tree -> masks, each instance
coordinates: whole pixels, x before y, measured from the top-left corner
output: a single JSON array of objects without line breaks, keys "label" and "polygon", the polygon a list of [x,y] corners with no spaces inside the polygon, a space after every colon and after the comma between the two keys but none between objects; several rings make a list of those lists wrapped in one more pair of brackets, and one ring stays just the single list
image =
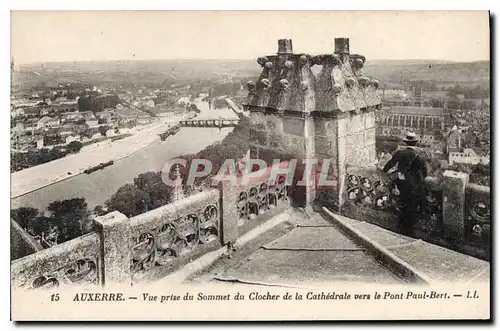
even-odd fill
[{"label": "tree", "polygon": [[81,96],[78,100],[78,107],[79,111],[87,111],[91,109],[91,102],[89,97],[85,96]]},{"label": "tree", "polygon": [[71,91],[70,91],[66,94],[66,98],[69,100],[75,100],[76,98],[76,93]]},{"label": "tree", "polygon": [[166,204],[170,201],[171,196],[172,188],[166,185],[162,180],[160,173],[150,172],[145,173],[141,174],[136,178],[134,180],[134,185],[139,189],[146,193],[149,197],[148,209],[153,209],[157,208]]},{"label": "tree", "polygon": [[94,213],[98,216],[103,216],[107,214],[107,211],[105,210],[104,209],[101,205],[97,205],[94,209]]},{"label": "tree", "polygon": [[27,229],[28,232],[35,236],[41,236],[43,232],[44,233],[47,234],[50,230],[52,228],[56,226],[57,226],[56,223],[53,218],[49,217],[41,216],[35,218]]},{"label": "tree", "polygon": [[79,152],[83,146],[83,144],[81,142],[77,141],[73,141],[69,143],[67,147],[68,147],[69,151],[75,153]]},{"label": "tree", "polygon": [[[106,203],[109,211],[115,210],[119,211],[129,217],[131,217],[152,209],[160,207],[170,202],[173,188],[165,184],[162,180],[161,173],[149,172],[142,174],[135,178],[133,184],[127,184],[121,187]],[[196,178],[195,186],[199,185],[203,182],[209,182],[210,178],[218,172],[221,166],[226,159],[238,159],[244,156],[245,152],[248,148],[249,119],[243,117],[237,127],[221,141],[207,147],[203,150],[196,154],[185,155],[181,157],[186,160],[186,165],[183,178],[187,178],[192,160],[196,158],[210,160],[213,166],[211,174],[203,178]]]},{"label": "tree", "polygon": [[89,212],[84,198],[75,198],[61,201],[55,201],[50,204],[47,209],[51,214],[51,216],[59,230],[59,237],[62,242],[75,238],[84,234],[91,228],[91,221],[89,218]]},{"label": "tree", "polygon": [[106,134],[109,129],[107,126],[99,126],[98,130],[102,136],[106,136]]},{"label": "tree", "polygon": [[128,217],[132,217],[146,211],[148,207],[150,198],[147,193],[141,190],[136,186],[132,184],[127,184],[118,189],[118,190],[105,204],[109,211],[116,210],[122,213]]},{"label": "tree", "polygon": [[38,215],[39,212],[38,209],[30,207],[20,207],[20,208],[12,210],[11,212],[11,216],[19,225],[25,229],[28,229],[32,224]]}]

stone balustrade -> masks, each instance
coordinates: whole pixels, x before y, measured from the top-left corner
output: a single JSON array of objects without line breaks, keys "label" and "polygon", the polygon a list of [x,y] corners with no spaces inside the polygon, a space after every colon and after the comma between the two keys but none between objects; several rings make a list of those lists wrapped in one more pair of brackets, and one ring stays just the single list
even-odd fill
[{"label": "stone balustrade", "polygon": [[[379,170],[375,166],[362,168],[356,167],[348,168],[345,183],[345,204],[343,208],[349,216],[358,219],[365,219],[370,222],[375,218],[379,219],[384,225],[394,224],[401,209],[399,198],[400,193],[394,180],[392,180],[390,175]],[[437,178],[431,177],[425,179],[424,193],[417,219],[416,228],[421,230],[430,235],[439,230],[442,226],[442,188]]]},{"label": "stone balustrade", "polygon": [[24,288],[29,290],[40,288],[46,289],[66,285],[76,284],[86,286],[92,285],[99,286],[103,281],[101,268],[102,264],[101,247],[101,241],[98,233],[92,233],[49,248],[13,261],[11,264],[11,282],[12,286]]},{"label": "stone balustrade", "polygon": [[355,206],[362,206],[379,210],[387,210],[391,208],[398,209],[398,200],[399,192],[393,182],[391,182],[388,175],[379,171],[374,168],[369,168],[365,169],[352,169],[347,173],[346,180],[346,202]]},{"label": "stone balustrade", "polygon": [[[442,179],[431,177],[425,178],[425,189],[417,221],[416,228],[428,235],[439,234],[449,240],[458,244],[474,246],[488,247],[490,239],[491,208],[490,201],[490,187],[468,183],[468,174],[451,171],[445,171]],[[346,216],[371,222],[378,222],[383,226],[388,226],[397,222],[397,216],[400,210],[399,193],[397,187],[388,174],[382,172],[373,167],[358,168],[354,167],[348,168],[345,183],[345,202],[341,209]]]},{"label": "stone balustrade", "polygon": [[131,255],[130,260],[130,267],[132,275],[132,281],[138,281],[144,278],[159,278],[186,263],[189,259],[220,247],[220,214],[219,191],[215,188],[194,195],[143,214],[133,217],[129,221],[131,231],[130,240]]},{"label": "stone balustrade", "polygon": [[236,199],[235,203],[237,210],[237,223],[240,234],[245,233],[267,219],[270,214],[276,214],[275,209],[280,211],[290,206],[289,196],[289,189],[286,184],[286,176],[278,176],[274,183],[268,184],[268,176],[263,176],[260,180],[254,181],[247,187],[242,186],[236,195]]},{"label": "stone balustrade", "polygon": [[57,287],[66,284],[74,284],[90,286],[101,286],[111,284],[133,284],[162,278],[202,255],[234,241],[250,229],[274,216],[289,207],[286,184],[283,177],[279,177],[276,184],[267,186],[267,176],[249,181],[249,186],[233,185],[229,182],[218,183],[216,188],[212,188],[131,218],[115,211],[95,219],[95,232],[86,235],[18,259],[11,262],[13,286],[29,289]]},{"label": "stone balustrade", "polygon": [[490,187],[469,183],[465,189],[465,218],[466,216],[465,225],[465,240],[468,242],[480,242],[478,243],[489,245],[490,239],[491,211]]}]

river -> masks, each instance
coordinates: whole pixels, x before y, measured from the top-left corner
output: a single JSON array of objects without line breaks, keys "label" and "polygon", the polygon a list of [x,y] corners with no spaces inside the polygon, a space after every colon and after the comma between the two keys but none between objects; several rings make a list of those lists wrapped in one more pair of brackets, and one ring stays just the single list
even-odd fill
[{"label": "river", "polygon": [[[46,187],[11,200],[11,209],[22,207],[33,207],[43,211],[52,201],[74,198],[85,198],[89,209],[93,209],[96,205],[101,205],[116,192],[118,188],[128,183],[132,183],[134,178],[140,174],[149,171],[160,171],[168,161],[182,155],[195,153],[214,143],[223,139],[234,128],[181,128],[177,134],[162,141],[158,137],[157,141],[141,150],[123,159],[116,161],[113,165],[90,174],[82,174]],[[201,111],[197,118],[203,119],[224,117],[225,118],[237,118],[236,114],[229,108],[210,110],[207,102],[202,101],[201,97],[193,101]]]}]

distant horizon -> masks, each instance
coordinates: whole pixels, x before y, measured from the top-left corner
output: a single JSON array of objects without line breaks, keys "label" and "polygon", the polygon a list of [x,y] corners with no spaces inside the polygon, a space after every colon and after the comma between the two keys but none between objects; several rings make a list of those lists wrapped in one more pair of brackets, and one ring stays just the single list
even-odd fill
[{"label": "distant horizon", "polygon": [[220,59],[252,59],[265,55],[276,53],[278,39],[292,39],[294,53],[322,54],[333,53],[335,37],[350,38],[350,53],[361,54],[368,59],[394,60],[417,59],[436,61],[465,62],[490,61],[490,22],[489,11],[480,11],[11,11],[11,55],[19,65],[26,64],[101,61],[134,61]]},{"label": "distant horizon", "polygon": [[[230,58],[226,59],[214,58],[188,58],[166,59],[161,59],[121,59],[113,60],[109,59],[99,60],[75,60],[53,61],[37,62],[14,64],[21,67],[27,66],[31,66],[43,64],[52,64],[75,63],[109,62],[145,62],[152,61],[150,62],[173,61],[215,61],[219,62],[230,61],[256,61],[256,59],[246,58]],[[402,59],[388,59],[383,58],[379,59],[367,59],[366,65],[370,65],[370,62],[380,62],[384,61],[391,62],[389,61],[400,62],[433,62],[454,63],[458,64],[463,63],[490,62],[490,59],[485,60],[465,61],[448,60],[438,59],[420,59],[416,58]]]}]

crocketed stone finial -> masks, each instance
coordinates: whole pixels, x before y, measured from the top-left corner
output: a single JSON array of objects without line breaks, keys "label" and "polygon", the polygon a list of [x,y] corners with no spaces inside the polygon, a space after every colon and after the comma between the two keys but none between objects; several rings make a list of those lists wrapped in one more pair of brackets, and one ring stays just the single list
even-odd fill
[{"label": "crocketed stone finial", "polygon": [[[291,39],[278,39],[278,50],[276,54],[259,57],[256,62],[263,68],[256,85],[247,84],[249,91],[247,107],[248,109],[284,112],[304,112],[308,113],[313,111],[326,112],[344,112],[357,111],[368,108],[381,105],[381,101],[376,92],[380,82],[367,76],[362,72],[366,59],[363,55],[350,54],[349,38],[334,38],[334,51],[330,54],[320,54],[313,56],[303,53],[294,55]],[[316,78],[310,69],[315,65],[323,66],[321,71]]]}]

